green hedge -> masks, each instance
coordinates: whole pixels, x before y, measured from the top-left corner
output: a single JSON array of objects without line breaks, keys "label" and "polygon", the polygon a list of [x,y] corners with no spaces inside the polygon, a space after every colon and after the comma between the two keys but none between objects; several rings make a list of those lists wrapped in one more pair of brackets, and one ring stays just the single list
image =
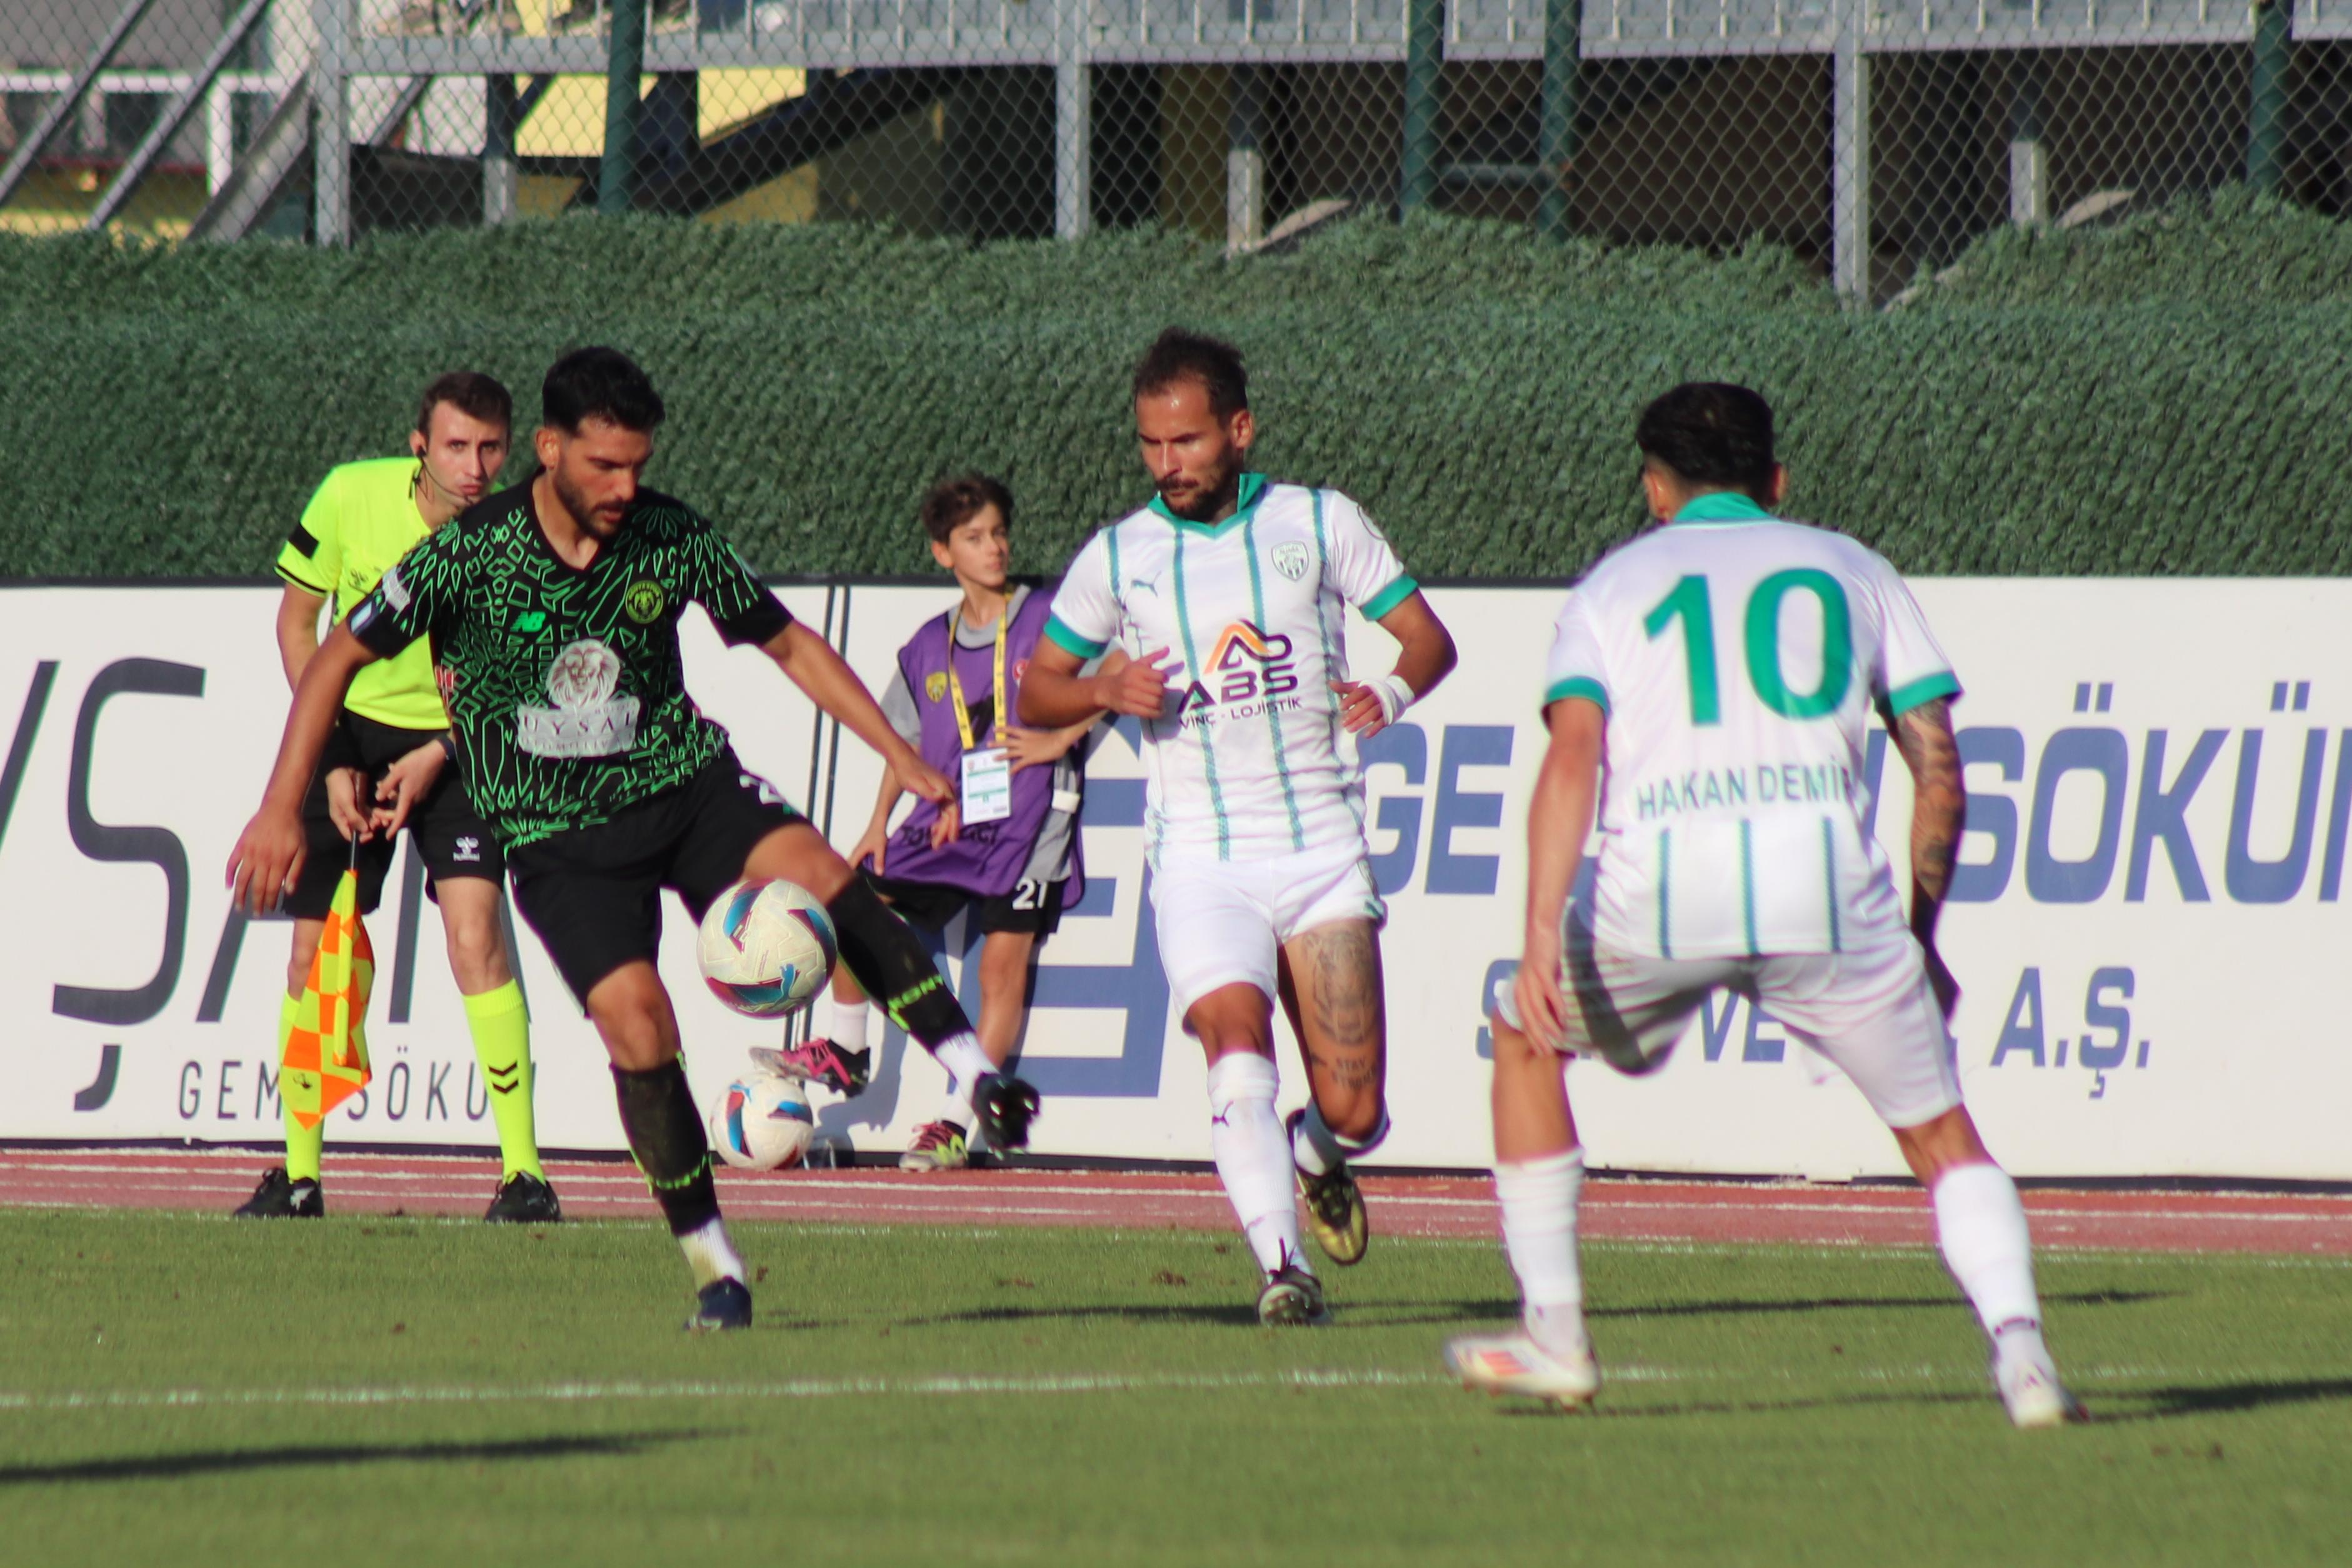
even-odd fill
[{"label": "green hedge", "polygon": [[1797,512],[1847,527],[1911,571],[2018,574],[2340,572],[2351,564],[2352,243],[2337,225],[2236,198],[2150,215],[2094,235],[1995,236],[1896,310],[1844,312],[1792,256],[1763,247],[1731,257],[1546,244],[1517,230],[1444,221],[1346,225],[1292,254],[1233,263],[1185,237],[1150,233],[972,248],[853,227],[722,227],[586,219],[376,242],[344,255],[265,245],[168,251],[78,239],[0,241],[0,349],[12,371],[0,414],[10,525],[0,530],[0,575],[257,575],[327,465],[396,449],[420,384],[443,369],[474,365],[508,379],[530,415],[540,371],[563,346],[609,340],[646,362],[672,406],[652,479],[718,517],[753,562],[776,572],[928,571],[910,508],[936,473],[971,465],[1004,474],[1021,499],[1024,564],[1051,570],[1093,526],[1146,494],[1129,441],[1124,375],[1134,352],[1170,319],[1228,333],[1251,354],[1268,468],[1363,498],[1423,576],[1569,575],[1637,525],[1630,427],[1642,401],[1683,378],[1737,378],[1762,387],[1781,409]]}]

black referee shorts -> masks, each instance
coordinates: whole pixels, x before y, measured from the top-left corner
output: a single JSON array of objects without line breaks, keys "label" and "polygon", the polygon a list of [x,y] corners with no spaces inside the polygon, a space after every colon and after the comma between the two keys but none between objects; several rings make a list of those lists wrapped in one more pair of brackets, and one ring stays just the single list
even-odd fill
[{"label": "black referee shorts", "polygon": [[[343,871],[353,864],[352,848],[330,818],[325,777],[334,768],[357,767],[368,777],[362,804],[391,764],[445,732],[398,728],[345,711],[302,806],[307,857],[284,909],[299,919],[324,919]],[[426,868],[428,894],[437,898],[437,884],[444,878],[476,877],[497,883],[503,878],[505,863],[496,838],[474,811],[453,763],[446,765],[434,788],[413,808],[405,827]],[[359,909],[364,914],[375,912],[396,847],[391,837],[378,836],[357,845]]]},{"label": "black referee shorts", "polygon": [[660,893],[665,887],[677,892],[698,922],[719,895],[741,877],[752,851],[770,832],[804,820],[770,784],[746,771],[730,747],[683,784],[621,810],[607,821],[566,831],[508,851],[517,908],[540,937],[569,988],[583,1003],[596,983],[627,963],[656,956],[662,924]]}]

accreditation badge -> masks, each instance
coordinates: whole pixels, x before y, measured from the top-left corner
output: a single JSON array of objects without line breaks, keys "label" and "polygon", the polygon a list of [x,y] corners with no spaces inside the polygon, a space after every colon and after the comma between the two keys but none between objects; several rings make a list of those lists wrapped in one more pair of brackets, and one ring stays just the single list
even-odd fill
[{"label": "accreditation badge", "polygon": [[1001,821],[1011,816],[1011,772],[1008,753],[1001,748],[966,750],[961,756],[961,822],[968,825]]}]

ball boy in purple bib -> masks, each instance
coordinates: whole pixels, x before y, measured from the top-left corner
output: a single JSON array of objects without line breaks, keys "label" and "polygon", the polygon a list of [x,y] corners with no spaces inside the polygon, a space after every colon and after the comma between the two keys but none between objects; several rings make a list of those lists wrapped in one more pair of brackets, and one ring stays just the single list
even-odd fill
[{"label": "ball boy in purple bib", "polygon": [[[956,607],[925,622],[902,649],[880,706],[899,735],[961,786],[956,801],[941,806],[921,800],[895,831],[887,825],[902,792],[886,778],[870,821],[847,858],[901,916],[935,930],[968,908],[982,934],[979,1034],[983,1051],[1000,1066],[1011,1057],[1024,1026],[1030,970],[1041,941],[1056,930],[1063,908],[1084,893],[1077,832],[1085,738],[1095,720],[1054,731],[1018,727],[1018,688],[1046,621],[1052,595],[1010,581],[1013,497],[1001,481],[976,473],[941,481],[926,497],[919,510],[935,560],[953,573],[963,594]],[[835,974],[827,1034],[798,1048],[753,1053],[766,1065],[853,1093],[864,1086],[870,1064],[868,1001],[845,969]],[[966,1166],[971,1085],[953,1082],[940,1115],[918,1129],[900,1166],[920,1172]]]}]

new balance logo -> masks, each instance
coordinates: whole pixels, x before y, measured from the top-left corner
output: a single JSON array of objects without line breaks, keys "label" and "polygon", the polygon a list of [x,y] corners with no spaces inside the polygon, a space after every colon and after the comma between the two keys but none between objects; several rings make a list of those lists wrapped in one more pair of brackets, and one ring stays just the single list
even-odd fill
[{"label": "new balance logo", "polygon": [[519,613],[513,623],[512,630],[519,633],[527,634],[536,633],[544,628],[546,621],[546,612],[537,610],[530,610]]}]

